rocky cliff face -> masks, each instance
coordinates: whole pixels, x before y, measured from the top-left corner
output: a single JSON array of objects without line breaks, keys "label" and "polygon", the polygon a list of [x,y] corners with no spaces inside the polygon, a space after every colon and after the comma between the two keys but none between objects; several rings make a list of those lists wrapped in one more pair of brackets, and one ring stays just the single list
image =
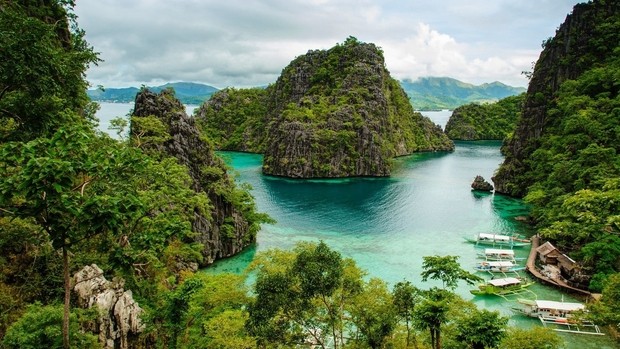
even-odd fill
[{"label": "rocky cliff face", "polygon": [[527,175],[531,167],[528,163],[528,157],[537,149],[540,140],[549,124],[557,121],[549,117],[548,111],[553,102],[553,97],[563,82],[570,79],[575,79],[588,69],[605,60],[618,46],[618,28],[612,25],[598,26],[602,19],[614,17],[620,10],[620,4],[616,1],[600,1],[575,5],[572,13],[567,16],[565,21],[557,30],[554,37],[547,40],[543,43],[544,48],[535,66],[532,74],[520,120],[512,138],[508,140],[502,148],[506,159],[492,179],[498,192],[516,196],[523,196],[532,181]]},{"label": "rocky cliff face", "polygon": [[96,307],[100,316],[90,330],[97,335],[103,348],[110,349],[118,348],[125,349],[130,348],[130,338],[141,333],[144,328],[141,318],[143,311],[133,298],[132,292],[123,288],[123,282],[119,280],[109,282],[103,275],[103,271],[95,264],[85,267],[74,275],[74,291],[77,295],[77,301],[79,306],[85,309]]},{"label": "rocky cliff face", "polygon": [[[205,104],[198,116],[207,126],[210,133],[222,134],[221,129],[229,129],[225,134],[247,144],[248,140],[252,142],[252,146],[238,146],[232,149],[264,152],[263,170],[265,174],[298,178],[322,178],[360,176],[389,176],[391,158],[419,151],[451,151],[454,146],[437,125],[413,110],[408,98],[398,82],[391,77],[385,66],[382,51],[373,44],[362,43],[351,37],[344,42],[328,50],[314,50],[293,60],[282,72],[278,80],[265,91],[265,104],[262,113],[248,113],[241,107],[235,117],[241,116],[236,128],[229,128],[230,123],[221,121],[233,119],[222,101],[229,100],[237,101],[238,91],[227,91],[221,96],[217,95]],[[248,120],[253,120],[250,127],[246,127]],[[230,144],[228,137],[221,144]]]},{"label": "rocky cliff face", "polygon": [[453,145],[432,122],[413,111],[407,96],[397,81],[391,78],[385,66],[382,51],[373,44],[362,43],[350,37],[344,43],[329,50],[314,50],[297,58],[286,67],[273,87],[268,110],[270,123],[263,167],[263,172],[267,174],[298,178],[364,176],[388,176],[390,172],[390,158],[418,151],[453,150]]},{"label": "rocky cliff face", "polygon": [[[155,151],[177,158],[179,163],[186,166],[193,181],[193,189],[198,192],[206,192],[212,204],[212,210],[209,218],[196,213],[192,225],[193,231],[197,232],[196,241],[203,244],[204,265],[211,264],[217,259],[231,256],[239,252],[244,248],[255,241],[256,226],[246,218],[239,208],[227,197],[226,192],[233,192],[235,184],[227,173],[226,167],[222,160],[216,156],[211,146],[203,137],[194,124],[194,120],[186,115],[184,106],[175,98],[173,92],[165,90],[158,94],[152,92],[148,90],[143,90],[136,97],[133,116],[142,117],[154,116],[160,120],[166,128],[165,132],[168,136],[166,141],[141,146],[148,151]],[[139,130],[132,124],[131,136],[136,138],[138,134],[150,131]]]}]

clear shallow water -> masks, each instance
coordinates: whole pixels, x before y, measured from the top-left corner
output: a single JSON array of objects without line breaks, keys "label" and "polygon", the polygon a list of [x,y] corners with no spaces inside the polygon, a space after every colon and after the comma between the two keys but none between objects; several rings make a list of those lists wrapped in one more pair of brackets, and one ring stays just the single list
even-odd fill
[{"label": "clear shallow water", "polygon": [[[481,142],[457,142],[453,153],[422,153],[396,159],[392,178],[359,178],[340,180],[292,180],[261,175],[262,155],[228,152],[220,153],[237,174],[237,180],[251,184],[258,208],[277,220],[276,224],[263,226],[256,245],[232,258],[218,262],[204,271],[210,273],[243,271],[258,252],[273,248],[289,248],[299,241],[324,241],[344,256],[352,258],[373,277],[379,277],[391,284],[406,279],[423,289],[439,284],[421,282],[422,257],[433,255],[457,255],[462,266],[469,269],[475,265],[477,248],[462,238],[480,232],[510,233],[517,232],[529,235],[528,228],[513,218],[528,213],[522,201],[499,195],[471,192],[470,185],[476,175],[482,175],[488,181],[503,159],[499,151],[500,142],[485,141]],[[460,285],[455,292],[481,307],[499,311],[510,318],[510,324],[526,327],[539,325],[539,321],[513,315],[509,307],[516,306],[516,297],[507,300],[497,297],[474,297],[468,292],[472,286]],[[607,337],[563,334],[570,348],[616,348],[615,344]],[[98,115],[101,121],[100,130],[107,131],[106,121],[128,113],[134,104],[103,103]],[[521,297],[555,300],[575,300],[552,288],[536,284],[530,288],[532,292]],[[437,123],[445,125],[445,119],[449,112],[423,112]],[[516,250],[518,257],[526,257],[528,249]],[[188,106],[190,114],[196,106]]]},{"label": "clear shallow water", "polygon": [[[255,253],[272,248],[290,248],[298,241],[323,241],[346,257],[351,257],[372,276],[379,277],[391,284],[406,279],[424,289],[438,284],[421,282],[422,257],[432,255],[457,255],[462,266],[469,269],[477,262],[476,252],[482,250],[464,241],[463,236],[484,232],[532,234],[515,217],[527,214],[527,208],[521,201],[500,195],[472,192],[469,186],[478,173],[489,180],[502,159],[499,149],[500,142],[482,142],[457,142],[454,153],[423,153],[397,159],[392,177],[379,179],[361,178],[341,180],[293,180],[261,175],[262,156],[254,154],[227,152],[220,153],[237,173],[239,181],[250,183],[259,209],[277,220],[276,224],[264,226],[258,237],[257,245],[234,258],[219,262],[205,271],[210,273],[242,271],[251,261]],[[510,324],[524,327],[539,326],[539,321],[512,314],[510,308],[517,305],[515,296],[508,299],[497,297],[474,297],[468,292],[472,286],[460,285],[455,292],[481,307],[497,311],[510,318]],[[617,348],[608,337],[562,334],[570,348],[586,348],[594,346],[601,348]],[[577,301],[552,288],[537,284],[520,297],[554,300]],[[528,248],[516,250],[517,257],[527,257]]]}]

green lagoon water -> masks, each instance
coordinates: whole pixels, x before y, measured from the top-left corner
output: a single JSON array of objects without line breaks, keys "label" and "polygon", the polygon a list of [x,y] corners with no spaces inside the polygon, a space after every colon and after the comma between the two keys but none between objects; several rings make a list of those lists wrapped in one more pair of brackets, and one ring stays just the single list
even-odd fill
[{"label": "green lagoon water", "polygon": [[[422,257],[433,255],[457,255],[462,266],[471,270],[477,261],[476,252],[483,250],[465,241],[462,237],[482,232],[531,234],[528,227],[514,219],[529,212],[522,201],[500,195],[472,192],[469,186],[478,173],[488,180],[503,159],[499,151],[500,142],[457,142],[453,153],[422,153],[397,159],[392,178],[360,178],[341,180],[293,180],[261,175],[261,155],[229,152],[220,153],[237,173],[239,181],[251,184],[259,210],[268,213],[278,223],[263,226],[256,245],[240,255],[220,262],[206,270],[211,273],[243,271],[257,253],[272,248],[290,248],[298,241],[323,241],[346,257],[350,257],[371,276],[382,278],[391,284],[406,279],[421,288],[438,285],[430,282],[421,283]],[[457,290],[458,294],[483,308],[500,311],[504,316],[510,316],[510,324],[524,327],[539,326],[539,321],[516,315],[509,309],[516,304],[517,297],[506,299],[499,297],[474,297],[469,292],[470,286],[463,284]],[[563,334],[570,348],[589,348],[595,343],[597,348],[616,348],[615,344],[605,337]],[[520,297],[569,301],[575,299],[552,288],[536,284]],[[529,248],[515,250],[518,257],[527,257]]]},{"label": "green lagoon water", "polygon": [[[231,272],[238,273],[244,270],[258,252],[273,248],[289,249],[298,241],[323,241],[346,257],[352,258],[373,277],[378,277],[391,284],[406,279],[423,289],[439,284],[421,282],[422,257],[433,255],[457,255],[463,268],[470,269],[477,263],[476,252],[481,250],[462,238],[482,232],[531,234],[526,226],[514,219],[529,212],[522,201],[500,195],[471,192],[470,185],[476,175],[481,175],[488,181],[503,159],[499,151],[500,141],[456,142],[456,151],[449,153],[421,153],[396,159],[392,176],[388,178],[358,178],[342,180],[293,180],[261,175],[262,155],[228,152],[220,153],[237,174],[237,181],[251,184],[259,211],[269,214],[277,223],[263,226],[258,235],[257,244],[235,257],[218,262],[206,269],[207,273]],[[469,292],[470,286],[463,284],[455,292],[481,307],[499,311],[510,318],[510,324],[525,327],[540,325],[537,320],[514,315],[509,308],[516,305],[516,297],[505,299],[498,297],[474,297]],[[617,348],[610,338],[569,334],[564,336],[570,348]],[[99,114],[102,131],[112,117],[125,115],[132,105],[103,103]],[[575,300],[551,288],[537,284],[530,288],[532,292],[521,297],[555,300]],[[424,113],[443,127],[450,115],[449,111]],[[517,257],[526,257],[528,248],[517,251]]]}]

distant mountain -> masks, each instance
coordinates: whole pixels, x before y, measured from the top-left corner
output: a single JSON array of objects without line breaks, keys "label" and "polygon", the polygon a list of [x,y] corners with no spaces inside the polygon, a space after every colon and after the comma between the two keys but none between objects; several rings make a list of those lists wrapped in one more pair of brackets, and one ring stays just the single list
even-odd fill
[{"label": "distant mountain", "polygon": [[[499,82],[487,83],[478,86],[447,77],[425,77],[413,81],[407,79],[399,82],[410,99],[414,109],[421,110],[454,109],[462,105],[472,103],[495,102],[506,97],[516,95],[525,92],[525,88],[509,86]],[[183,104],[200,104],[220,89],[200,83],[182,82],[177,82],[149,88],[152,92],[159,92],[164,89],[170,87],[174,88],[177,97]],[[139,87],[128,87],[126,88],[108,88],[103,91],[99,90],[88,90],[89,97],[96,101],[117,102],[122,103],[133,102],[136,95],[139,91]]]},{"label": "distant mountain", "polygon": [[[169,87],[174,89],[176,97],[184,104],[199,104],[208,99],[211,95],[219,90],[215,87],[199,83],[183,82],[178,82],[174,83],[169,83],[159,86],[153,87],[149,87],[150,90],[157,93]],[[106,88],[104,91],[97,89],[87,91],[90,98],[95,101],[100,101],[124,103],[133,102],[140,89],[136,87],[130,87],[126,88]]]},{"label": "distant mountain", "polygon": [[401,85],[410,98],[415,110],[454,109],[464,104],[475,103],[494,102],[506,97],[520,94],[527,90],[522,87],[512,87],[499,82],[487,83],[478,86],[447,77],[424,77],[414,81],[407,79],[401,81]]}]

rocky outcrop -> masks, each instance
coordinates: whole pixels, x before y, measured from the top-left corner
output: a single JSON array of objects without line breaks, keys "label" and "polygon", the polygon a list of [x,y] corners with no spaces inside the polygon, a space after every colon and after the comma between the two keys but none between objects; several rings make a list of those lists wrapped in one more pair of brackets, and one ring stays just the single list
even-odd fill
[{"label": "rocky outcrop", "polygon": [[[373,44],[360,42],[351,36],[344,43],[327,50],[312,50],[292,61],[282,72],[276,83],[264,90],[264,94],[246,95],[242,99],[239,91],[229,90],[213,96],[196,116],[209,132],[223,138],[219,143],[224,147],[233,144],[232,150],[264,152],[263,174],[299,178],[326,178],[360,176],[390,176],[392,158],[420,151],[452,151],[454,146],[441,129],[429,119],[414,111],[408,97],[398,82],[392,78],[386,68],[382,51]],[[255,100],[264,98],[265,108],[257,108]],[[226,104],[240,105],[234,113]]]},{"label": "rocky outcrop", "polygon": [[[256,227],[230,199],[231,195],[225,195],[235,191],[235,183],[228,175],[224,162],[215,155],[212,147],[196,127],[194,119],[187,116],[184,107],[174,96],[173,91],[165,90],[158,94],[145,89],[136,96],[133,117],[155,116],[165,125],[167,138],[164,142],[141,145],[142,150],[164,154],[177,158],[180,164],[186,166],[193,181],[193,189],[197,192],[205,192],[210,199],[212,210],[208,216],[196,213],[191,227],[196,233],[195,241],[204,245],[203,254],[204,258],[202,266],[209,265],[218,259],[234,255],[250,244],[255,242]],[[132,123],[130,133],[134,138],[141,133],[143,138],[146,131],[135,129],[139,126]]]},{"label": "rocky outcrop", "polygon": [[471,185],[472,190],[485,191],[492,191],[494,187],[481,176],[477,175]]},{"label": "rocky outcrop", "polygon": [[327,50],[315,50],[298,57],[285,68],[273,87],[269,109],[269,140],[266,147],[263,168],[265,174],[298,178],[364,176],[388,176],[390,172],[390,160],[396,156],[406,155],[417,151],[453,150],[453,145],[438,127],[429,120],[414,112],[407,96],[397,81],[392,78],[386,68],[382,51],[373,44],[362,43],[351,37],[342,44]]},{"label": "rocky outcrop", "polygon": [[497,192],[519,197],[525,195],[527,189],[532,183],[527,173],[531,168],[527,160],[539,146],[541,137],[545,136],[545,131],[551,123],[558,122],[548,112],[553,102],[553,97],[563,82],[570,79],[574,79],[590,68],[602,62],[616,50],[619,37],[617,28],[612,25],[599,26],[599,24],[617,15],[620,11],[620,3],[616,1],[606,1],[601,0],[576,5],[565,21],[557,30],[554,37],[547,40],[543,43],[544,48],[534,68],[528,88],[521,118],[513,135],[501,149],[506,159],[492,179]]},{"label": "rocky outcrop", "polygon": [[142,332],[144,328],[141,318],[143,311],[133,298],[131,290],[123,290],[124,283],[120,280],[109,281],[103,276],[103,272],[96,264],[85,267],[74,275],[74,291],[77,296],[77,303],[81,308],[88,309],[95,307],[98,311],[99,317],[89,330],[98,335],[99,341],[105,349],[111,349],[117,348],[124,349],[129,348],[130,338]]}]

